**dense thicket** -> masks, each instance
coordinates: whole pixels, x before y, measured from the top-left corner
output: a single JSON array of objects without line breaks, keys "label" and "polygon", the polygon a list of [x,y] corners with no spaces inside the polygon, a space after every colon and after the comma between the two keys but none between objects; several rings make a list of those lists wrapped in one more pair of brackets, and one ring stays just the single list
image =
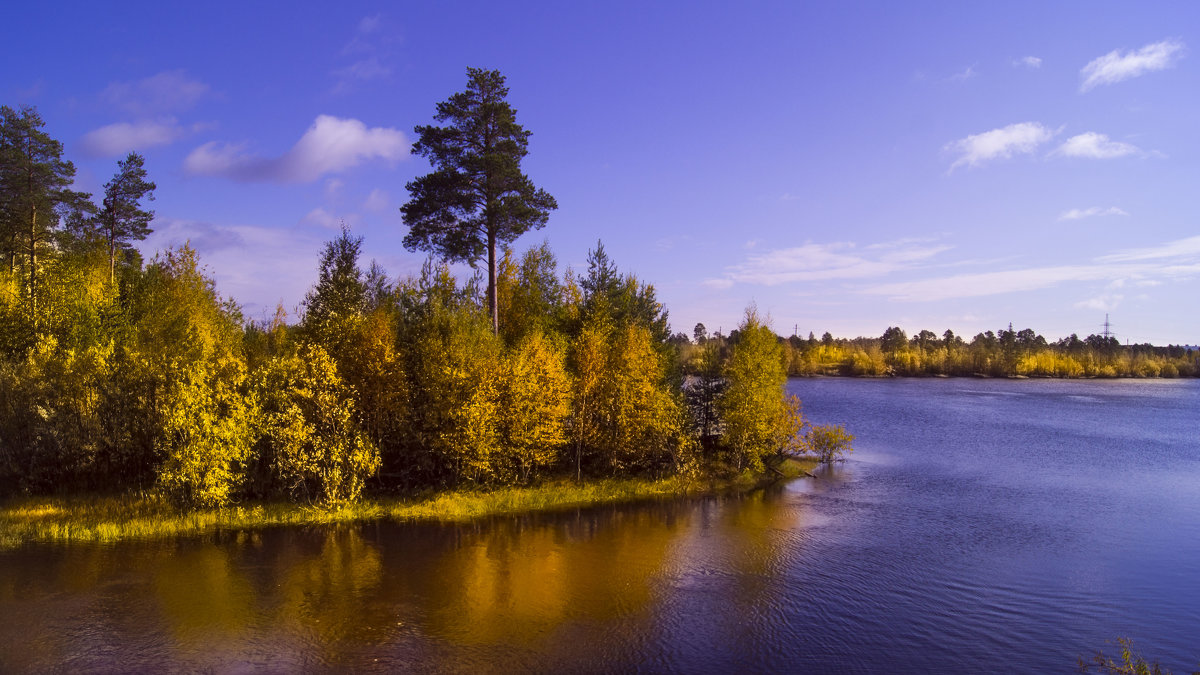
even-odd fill
[{"label": "dense thicket", "polygon": [[796,403],[783,399],[785,361],[780,347],[752,311],[741,329],[746,338],[710,355],[710,370],[685,387],[678,346],[669,341],[667,315],[652,286],[620,271],[598,243],[585,273],[559,272],[554,255],[544,243],[520,255],[506,249],[497,267],[495,332],[480,278],[455,279],[447,265],[431,258],[417,276],[393,281],[375,264],[362,271],[361,240],[346,230],[326,245],[317,263],[316,280],[292,324],[281,306],[270,322],[245,322],[236,304],[220,296],[194,251],[186,246],[161,252],[145,265],[129,243],[148,235],[152,216],[142,205],[154,188],[140,155],[123,159],[98,208],[89,196],[66,189],[73,171],[33,110],[4,109],[0,154],[0,313],[0,494],[155,489],[186,505],[212,507],[248,498],[281,498],[332,505],[354,501],[367,490],[419,490],[466,485],[524,484],[550,475],[595,476],[756,469],[804,447],[805,428]]},{"label": "dense thicket", "polygon": [[[812,334],[805,338],[794,336],[779,339],[789,375],[907,376],[1076,377],[1157,377],[1168,378],[1200,376],[1200,350],[1178,346],[1159,347],[1148,344],[1122,345],[1116,338],[1093,335],[1081,340],[1076,334],[1050,343],[1031,329],[1015,331],[1011,328],[977,334],[968,342],[947,329],[941,337],[925,329],[910,338],[899,327],[889,327],[880,338],[835,339],[828,331],[819,339]],[[709,368],[708,354],[721,349],[727,338],[718,334],[710,337],[700,324],[693,339],[678,333],[671,341],[680,346],[686,372],[698,374]]]},{"label": "dense thicket", "polygon": [[429,261],[418,276],[393,282],[359,269],[360,240],[346,231],[326,245],[300,321],[290,327],[281,308],[270,324],[244,323],[235,305],[220,297],[190,248],[167,250],[143,267],[128,266],[113,283],[104,243],[85,253],[59,253],[44,258],[38,321],[20,299],[18,272],[0,271],[0,312],[11,319],[0,364],[0,483],[5,493],[127,489],[160,489],[186,505],[217,506],[248,497],[277,497],[334,505],[356,500],[365,489],[404,490],[471,485],[523,484],[550,475],[599,476],[752,469],[802,448],[803,421],[781,394],[785,376],[783,350],[753,312],[713,373],[723,393],[706,408],[689,405],[684,391],[717,391],[712,381],[684,388],[676,348],[663,338],[666,316],[651,287],[619,272],[598,246],[586,275],[558,275],[554,257],[543,244],[519,256],[507,251],[499,278],[501,334],[493,334],[478,278],[458,282],[445,264]]}]

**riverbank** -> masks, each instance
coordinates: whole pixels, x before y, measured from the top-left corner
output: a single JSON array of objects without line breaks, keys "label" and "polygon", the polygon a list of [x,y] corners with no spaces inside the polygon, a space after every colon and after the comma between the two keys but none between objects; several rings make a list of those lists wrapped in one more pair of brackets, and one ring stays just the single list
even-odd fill
[{"label": "riverbank", "polygon": [[406,498],[372,497],[334,510],[285,502],[245,504],[219,509],[181,510],[157,494],[118,496],[34,497],[12,500],[0,507],[0,550],[34,542],[68,543],[155,539],[282,526],[305,526],[378,520],[460,522],[483,517],[557,510],[658,499],[747,491],[759,488],[777,480],[802,476],[816,468],[816,460],[785,460],[780,472],[724,478],[607,479],[578,483],[568,480],[550,481],[537,486],[449,491]]}]

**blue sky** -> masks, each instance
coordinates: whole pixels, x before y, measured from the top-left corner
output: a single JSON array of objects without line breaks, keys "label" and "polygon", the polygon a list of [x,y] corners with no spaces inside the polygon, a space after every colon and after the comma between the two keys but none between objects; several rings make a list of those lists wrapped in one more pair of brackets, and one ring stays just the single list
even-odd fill
[{"label": "blue sky", "polygon": [[403,250],[405,183],[430,169],[424,159],[409,155],[414,125],[431,123],[435,103],[464,88],[467,66],[499,69],[507,78],[520,123],[533,132],[524,170],[560,204],[546,228],[517,240],[519,250],[548,239],[563,268],[585,269],[587,252],[599,238],[620,267],[654,284],[676,330],[733,328],[752,301],[782,334],[880,335],[889,325],[970,335],[1004,327],[1033,328],[1050,339],[1100,331],[1106,311],[1123,342],[1200,343],[1200,230],[1196,219],[1200,153],[1198,56],[1200,7],[1193,3],[696,3],[295,3],[22,4],[8,9],[0,34],[0,103],[35,105],[79,169],[78,186],[97,193],[129,149],[142,152],[157,190],[155,231],[144,250],[192,242],[224,294],[238,300],[252,319],[267,316],[279,301],[292,313],[315,278],[318,252],[343,220],[365,238],[364,249],[394,276],[417,272],[424,255]]}]

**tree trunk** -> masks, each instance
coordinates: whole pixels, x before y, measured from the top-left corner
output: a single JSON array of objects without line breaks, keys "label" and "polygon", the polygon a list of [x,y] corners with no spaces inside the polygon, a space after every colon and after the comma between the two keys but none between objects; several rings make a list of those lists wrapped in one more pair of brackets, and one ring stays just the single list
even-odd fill
[{"label": "tree trunk", "polygon": [[32,206],[31,212],[29,254],[30,263],[29,276],[29,297],[31,317],[36,325],[36,313],[37,309],[36,302],[36,246],[37,242],[36,235],[36,224],[37,208],[36,203]]},{"label": "tree trunk", "polygon": [[108,240],[109,246],[110,268],[110,284],[114,283],[115,277],[115,235],[114,228],[110,226]]},{"label": "tree trunk", "polygon": [[493,334],[498,334],[498,300],[496,278],[496,239],[493,231],[488,231],[488,297],[489,313]]}]

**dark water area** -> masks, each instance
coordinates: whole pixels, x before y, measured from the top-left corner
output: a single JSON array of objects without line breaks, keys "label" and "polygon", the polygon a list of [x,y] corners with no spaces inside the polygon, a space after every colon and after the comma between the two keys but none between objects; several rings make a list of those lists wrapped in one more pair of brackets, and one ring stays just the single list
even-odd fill
[{"label": "dark water area", "polygon": [[350,527],[276,529],[203,538],[96,546],[34,545],[0,553],[0,671],[433,672],[1073,672],[1075,661],[1120,636],[1131,637],[1140,651],[1180,674],[1200,668],[1200,381],[791,380],[813,422],[842,423],[858,437],[850,460],[820,474],[750,494],[492,519],[464,525],[374,523]]}]

